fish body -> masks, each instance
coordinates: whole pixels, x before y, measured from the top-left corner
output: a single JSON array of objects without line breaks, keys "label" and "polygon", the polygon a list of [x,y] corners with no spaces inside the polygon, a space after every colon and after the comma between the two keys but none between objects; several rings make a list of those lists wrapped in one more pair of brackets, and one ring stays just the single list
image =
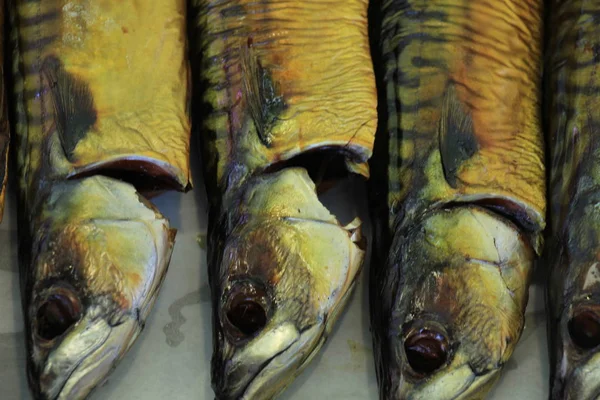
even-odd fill
[{"label": "fish body", "polygon": [[320,201],[317,195],[321,161],[366,177],[377,123],[375,83],[369,49],[365,0],[337,1],[216,1],[194,0],[195,41],[192,66],[200,93],[197,111],[203,122],[200,135],[210,207],[208,257],[213,309],[213,330],[212,384],[218,399],[270,399],[282,392],[320,349],[348,299],[364,258],[359,219],[343,225]]},{"label": "fish body", "polygon": [[19,188],[19,232],[21,289],[28,354],[28,376],[33,395],[40,399],[83,399],[105,380],[138,336],[155,301],[170,260],[175,234],[168,221],[144,196],[156,191],[189,189],[189,68],[185,53],[187,44],[185,33],[186,10],[184,1],[17,1],[10,3],[11,42]]},{"label": "fish body", "polygon": [[380,92],[381,127],[371,164],[371,200],[376,242],[371,272],[371,317],[378,379],[381,399],[483,399],[513,351],[521,333],[533,263],[542,246],[541,233],[545,226],[545,180],[543,141],[540,123],[541,83],[541,45],[543,4],[542,0],[512,1],[462,1],[384,0],[374,11],[373,39],[380,45],[374,56]]},{"label": "fish body", "polygon": [[599,284],[600,214],[597,209],[600,192],[600,149],[598,139],[600,132],[600,80],[596,76],[600,68],[597,51],[600,46],[600,30],[597,20],[600,4],[594,1],[550,1],[548,24],[553,27],[548,33],[546,68],[546,107],[550,173],[549,202],[549,226],[546,250],[544,259],[550,272],[547,290],[548,331],[550,340],[551,378],[551,399],[595,399],[599,396],[600,338],[600,288]]},{"label": "fish body", "polygon": [[5,23],[6,18],[5,7],[5,0],[0,1],[0,33],[2,31],[0,43],[0,222],[2,221],[4,206],[6,187],[8,179],[8,159],[10,139],[10,126],[8,117],[7,86],[7,74],[4,69],[5,67],[6,52]]}]

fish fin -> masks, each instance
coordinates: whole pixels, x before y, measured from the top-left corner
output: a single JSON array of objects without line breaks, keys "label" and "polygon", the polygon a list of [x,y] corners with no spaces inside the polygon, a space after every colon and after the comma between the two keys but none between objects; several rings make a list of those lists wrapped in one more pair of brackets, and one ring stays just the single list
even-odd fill
[{"label": "fish fin", "polygon": [[264,145],[268,147],[272,141],[271,129],[281,113],[285,110],[286,106],[279,86],[273,79],[269,70],[262,66],[249,40],[247,45],[242,45],[241,52],[241,58],[242,76],[244,95],[259,138]]},{"label": "fish fin", "polygon": [[87,84],[65,70],[60,60],[52,56],[45,59],[41,69],[42,73],[48,81],[51,92],[54,108],[56,128],[64,151],[68,159],[72,162],[73,152],[79,141],[83,139],[91,127],[95,124],[97,117],[92,94]]},{"label": "fish fin", "polygon": [[472,117],[458,98],[454,83],[448,85],[443,101],[439,130],[439,143],[441,159],[445,178],[449,185],[453,188],[457,187],[458,175],[458,171],[462,163],[472,157],[478,151],[478,142],[474,131]]}]

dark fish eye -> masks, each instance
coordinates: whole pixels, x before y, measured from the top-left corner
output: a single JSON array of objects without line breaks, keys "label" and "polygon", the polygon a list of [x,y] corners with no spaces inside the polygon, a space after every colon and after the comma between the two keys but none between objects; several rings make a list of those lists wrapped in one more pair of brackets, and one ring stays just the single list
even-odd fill
[{"label": "dark fish eye", "polygon": [[571,318],[568,324],[568,328],[569,334],[573,342],[579,347],[585,349],[590,349],[600,345],[600,320],[596,314],[588,310],[584,310],[577,313]]},{"label": "dark fish eye", "polygon": [[245,338],[253,336],[259,332],[266,326],[268,317],[267,306],[267,297],[265,291],[251,284],[245,283],[233,287],[229,295],[229,299],[226,304],[225,313],[228,323],[238,332],[229,332],[240,338]]},{"label": "dark fish eye", "polygon": [[227,317],[232,325],[233,325],[245,335],[250,336],[255,334],[263,328],[266,324],[266,313],[263,307],[258,303],[251,300],[245,299],[233,305],[228,311]]},{"label": "dark fish eye", "polygon": [[447,361],[449,348],[448,341],[444,335],[438,332],[428,329],[420,329],[409,334],[404,343],[405,353],[409,364],[412,369],[419,374],[428,375],[434,372],[444,365]]},{"label": "dark fish eye", "polygon": [[81,313],[81,308],[78,299],[72,294],[62,290],[48,295],[39,307],[37,311],[36,318],[37,327],[36,332],[38,337],[45,340],[50,341],[61,335],[79,320]]}]

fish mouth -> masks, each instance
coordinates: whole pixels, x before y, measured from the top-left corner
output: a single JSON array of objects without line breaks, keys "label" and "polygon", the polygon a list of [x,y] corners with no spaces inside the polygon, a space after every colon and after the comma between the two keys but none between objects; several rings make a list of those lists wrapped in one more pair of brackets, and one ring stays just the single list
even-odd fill
[{"label": "fish mouth", "polygon": [[[94,320],[83,320],[54,347],[43,364],[30,367],[30,379],[37,376],[37,382],[33,385],[35,398],[47,400],[71,400],[84,398],[104,381],[112,370],[129,348],[141,330],[135,319],[128,317],[125,321],[116,326],[110,326],[104,319],[98,318]],[[35,374],[33,368],[40,372]]]},{"label": "fish mouth", "polygon": [[323,342],[324,326],[316,325],[301,333],[291,324],[286,324],[267,334],[269,339],[261,338],[247,344],[243,349],[239,349],[233,357],[219,364],[220,368],[213,369],[213,385],[217,400],[254,400],[271,399],[286,388],[291,382],[295,376],[299,374],[317,352]]},{"label": "fish mouth", "polygon": [[564,399],[565,400],[594,400],[600,398],[600,353],[596,353],[581,364],[574,368],[571,373],[564,378],[554,382],[554,386],[551,398],[554,400]]},{"label": "fish mouth", "polygon": [[461,348],[460,344],[454,341],[441,324],[429,320],[425,322],[419,320],[406,326],[402,335],[394,334],[388,339],[391,358],[383,358],[380,391],[380,399],[391,400],[469,400],[482,399],[499,377],[503,366],[502,361],[491,365],[487,362],[483,364],[467,350]]},{"label": "fish mouth", "polygon": [[438,377],[434,376],[430,379],[424,381],[420,384],[410,383],[410,379],[401,378],[401,382],[393,393],[397,394],[385,398],[388,400],[396,399],[419,400],[428,400],[432,399],[443,400],[454,400],[481,399],[487,391],[490,386],[499,378],[501,367],[496,369],[490,370],[483,374],[477,374],[469,364],[466,364],[451,371],[441,371]]}]

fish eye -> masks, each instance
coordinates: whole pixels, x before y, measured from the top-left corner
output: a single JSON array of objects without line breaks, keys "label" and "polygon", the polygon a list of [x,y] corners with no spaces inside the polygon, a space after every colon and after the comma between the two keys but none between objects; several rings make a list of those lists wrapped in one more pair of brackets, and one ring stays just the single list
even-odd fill
[{"label": "fish eye", "polygon": [[404,343],[405,352],[409,365],[417,374],[428,375],[436,371],[446,363],[448,356],[449,347],[447,338],[442,334],[430,329],[420,329],[409,334]]},{"label": "fish eye", "polygon": [[243,284],[235,285],[230,292],[228,301],[226,302],[225,313],[226,318],[229,325],[234,328],[234,332],[230,332],[239,339],[249,338],[255,335],[259,332],[266,326],[268,317],[268,302],[266,292],[261,288],[253,284],[245,283]]},{"label": "fish eye", "polygon": [[36,315],[36,333],[38,337],[46,341],[50,341],[63,334],[80,319],[81,311],[80,302],[74,294],[67,290],[62,289],[47,296],[38,308]]},{"label": "fish eye", "polygon": [[584,310],[577,313],[571,318],[568,324],[568,328],[569,334],[573,342],[579,347],[585,349],[590,349],[600,345],[600,320],[596,314],[588,310]]}]

